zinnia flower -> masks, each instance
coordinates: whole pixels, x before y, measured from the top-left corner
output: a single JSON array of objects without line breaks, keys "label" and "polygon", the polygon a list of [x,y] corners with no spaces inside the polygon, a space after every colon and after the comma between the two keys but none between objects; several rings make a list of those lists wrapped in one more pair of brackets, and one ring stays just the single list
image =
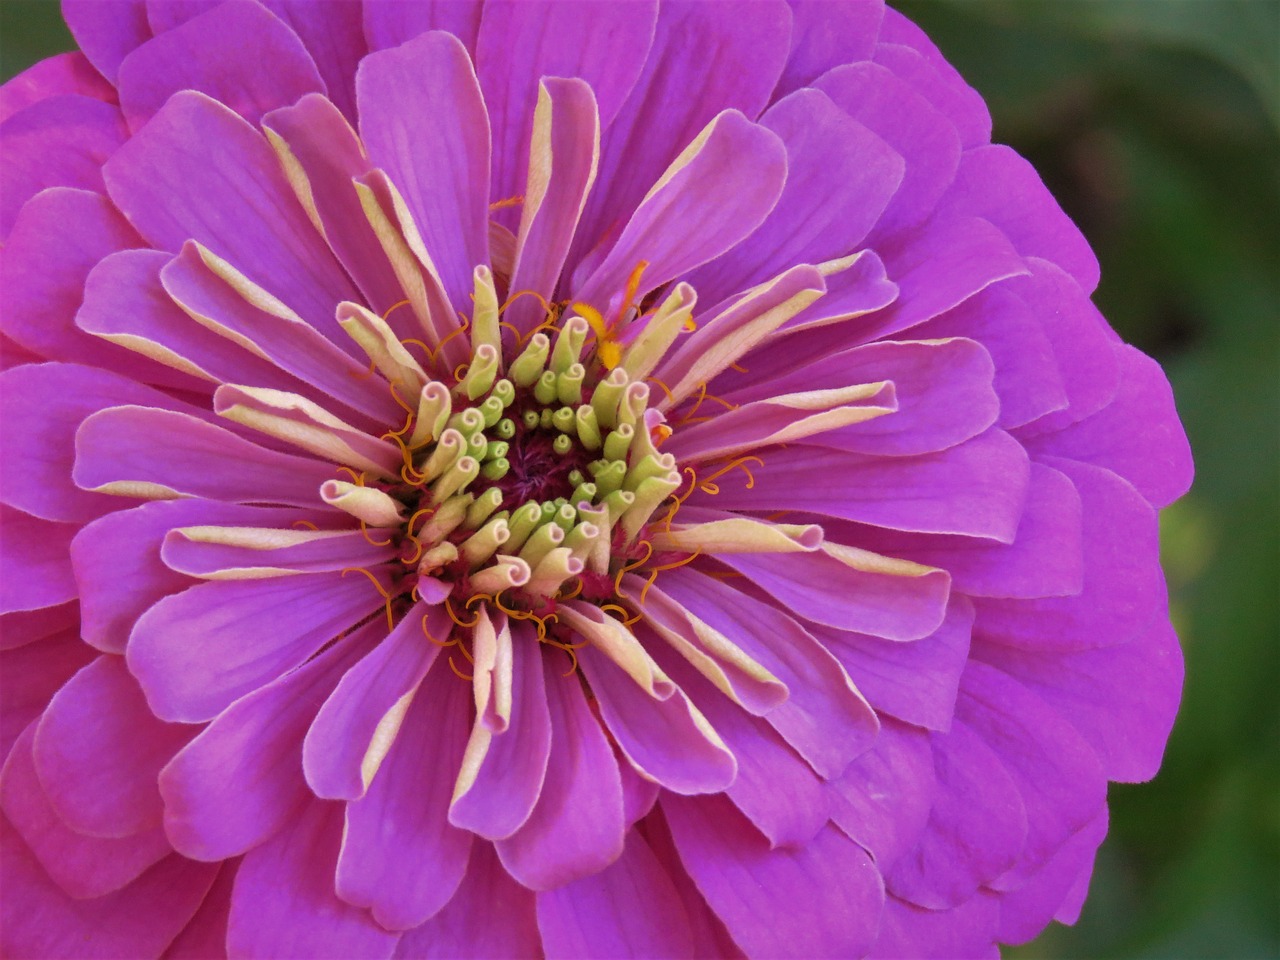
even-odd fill
[{"label": "zinnia flower", "polygon": [[1106,825],[1106,784],[1153,776],[1178,702],[1182,668],[1157,557],[1156,511],[1190,484],[1190,456],[1160,368],[1115,335],[1089,301],[1099,270],[1087,245],[1022,158],[991,143],[986,108],[913,24],[877,3],[505,3],[63,0],[80,52],[42,62],[4,87],[3,672],[4,952],[16,956],[984,956],[1077,915]]}]

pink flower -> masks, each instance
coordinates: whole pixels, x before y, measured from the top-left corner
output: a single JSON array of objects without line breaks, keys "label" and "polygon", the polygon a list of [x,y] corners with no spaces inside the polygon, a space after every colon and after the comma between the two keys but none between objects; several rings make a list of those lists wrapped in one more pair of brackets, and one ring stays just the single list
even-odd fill
[{"label": "pink flower", "polygon": [[1105,784],[1153,776],[1178,702],[1182,668],[1156,552],[1156,512],[1190,485],[1190,455],[1160,368],[1117,338],[1088,300],[1099,270],[1087,245],[1022,159],[990,141],[987,110],[914,25],[876,3],[450,3],[63,2],[82,53],[47,60],[5,86],[3,478],[4,953],[16,956],[982,956],[1077,915],[1106,825]]}]

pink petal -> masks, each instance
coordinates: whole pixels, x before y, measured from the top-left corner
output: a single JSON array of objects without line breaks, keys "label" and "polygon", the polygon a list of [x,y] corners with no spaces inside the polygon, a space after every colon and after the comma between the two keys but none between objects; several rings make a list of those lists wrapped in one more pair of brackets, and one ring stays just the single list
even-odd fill
[{"label": "pink petal", "polygon": [[443,608],[419,604],[408,610],[392,632],[341,679],[318,713],[305,738],[303,750],[303,768],[312,790],[321,798],[357,800],[368,790],[362,775],[362,766],[379,724],[405,696],[417,689],[442,648],[436,643],[427,642],[424,633],[444,639],[453,627]]},{"label": "pink petal", "polygon": [[1120,384],[1109,406],[1059,432],[1033,439],[1028,449],[1103,466],[1127,479],[1156,507],[1164,507],[1188,492],[1194,471],[1190,446],[1177,415],[1170,386],[1159,364],[1127,344],[1116,348],[1120,365]]},{"label": "pink petal", "polygon": [[[753,119],[762,112],[786,59],[791,15],[784,3],[661,5],[653,41],[641,75],[604,138],[598,182],[583,218],[584,227],[568,261],[571,267],[581,262],[589,250],[606,238],[615,237],[661,173],[716,115],[733,108]],[[651,121],[656,115],[664,119],[657,125]]]},{"label": "pink petal", "polygon": [[1103,647],[1130,639],[1157,617],[1167,616],[1167,592],[1158,560],[1158,535],[1155,512],[1131,485],[1108,470],[1068,460],[1047,457],[1044,462],[1069,478],[1082,498],[1083,589],[1075,596],[1025,600],[977,600],[978,621],[975,633],[998,643],[1033,650],[1067,650]]},{"label": "pink petal", "polygon": [[139,46],[121,63],[118,81],[122,110],[135,132],[162,108],[171,95],[181,90],[194,90],[209,95],[255,125],[267,111],[294,102],[305,93],[326,91],[309,53],[294,32],[260,4],[235,1],[213,8]]},{"label": "pink petal", "polygon": [[226,861],[221,864],[213,884],[196,913],[184,927],[165,952],[164,960],[207,960],[212,957],[222,957],[226,954],[227,922],[238,861]]},{"label": "pink petal", "polygon": [[129,52],[149,39],[152,33],[147,20],[145,0],[63,0],[62,13],[78,46],[103,76],[114,84],[120,64]]},{"label": "pink petal", "polygon": [[903,854],[911,850],[928,822],[935,790],[933,754],[927,733],[910,726],[885,719],[875,746],[852,762],[841,777],[832,782],[830,791],[831,819],[838,827],[872,854],[881,872],[886,874]]},{"label": "pink petal", "polygon": [[662,590],[732,640],[788,687],[789,698],[764,718],[823,778],[837,777],[849,762],[873,743],[879,725],[873,712],[854,687],[837,660],[794,620],[776,607],[730,587],[716,579],[687,568],[669,571],[662,579]]},{"label": "pink petal", "polygon": [[50,699],[67,680],[94,658],[95,651],[80,641],[74,630],[70,629],[0,652],[0,754],[7,756],[17,738],[44,710]]},{"label": "pink petal", "polygon": [[8,237],[23,205],[43,189],[54,187],[72,187],[100,193],[104,192],[101,167],[128,136],[118,107],[94,98],[71,93],[40,100],[0,125],[0,155],[5,165],[5,188],[0,203],[0,236]]},{"label": "pink petal", "polygon": [[979,887],[994,880],[1017,861],[1027,834],[1028,817],[1016,782],[1003,764],[998,753],[964,723],[957,721],[946,734],[931,734],[936,784],[927,826],[914,845],[885,870],[886,885],[893,894],[917,905],[933,909],[952,908],[973,896]]},{"label": "pink petal", "polygon": [[54,55],[35,63],[0,86],[0,122],[5,121],[26,107],[52,97],[71,94],[80,95],[107,102],[115,101],[115,89],[92,66],[82,53],[76,51]]},{"label": "pink petal", "polygon": [[[275,110],[263,117],[264,127],[282,138],[301,167],[331,248],[365,296],[365,301],[376,313],[383,314],[403,298],[402,290],[387,258],[361,207],[359,198],[352,180],[368,173],[372,167],[355,132],[332,102],[317,95],[307,95],[294,105]],[[404,336],[415,336],[406,325]],[[399,323],[398,311],[389,318]],[[338,4],[345,10],[351,4]]]},{"label": "pink petal", "polygon": [[954,178],[961,156],[961,142],[954,125],[906,82],[879,64],[865,62],[833,68],[813,84],[852,117],[883,138],[906,162],[903,182],[881,219],[876,231],[876,237],[891,236],[905,228],[917,225],[930,214]]},{"label": "pink petal", "polygon": [[830,802],[820,779],[788,744],[763,720],[751,716],[724,696],[680,658],[657,648],[654,657],[704,714],[737,760],[737,777],[724,791],[734,803],[769,840],[772,846],[805,844],[809,842],[827,822],[830,816]]},{"label": "pink petal", "polygon": [[364,31],[370,50],[375,51],[398,46],[428,31],[445,30],[457,36],[470,52],[474,52],[481,19],[482,4],[477,0],[424,0],[411,4],[396,0],[364,0]]},{"label": "pink petal", "polygon": [[74,524],[57,523],[39,519],[0,503],[0,526],[3,530],[3,549],[0,553],[0,612],[7,614],[34,611],[63,605],[75,599],[78,589],[67,551],[77,528]]},{"label": "pink petal", "polygon": [[[77,485],[86,491],[122,484],[152,485],[176,494],[233,502],[284,503],[307,507],[320,506],[319,487],[334,476],[333,468],[317,460],[291,455],[260,447],[223,428],[185,414],[143,406],[116,406],[87,417],[75,435],[75,465],[71,475]],[[96,507],[106,499],[84,492],[78,494]],[[114,505],[127,505],[132,501],[115,499]]]},{"label": "pink petal", "polygon": [[548,706],[552,723],[552,744],[542,794],[528,821],[516,834],[495,844],[505,869],[523,885],[535,890],[548,890],[601,871],[621,855],[624,841],[624,813],[622,791],[613,753],[586,701],[577,675],[561,676],[561,669],[570,665],[567,657],[552,657],[545,675]]},{"label": "pink petal", "polygon": [[952,960],[957,957],[985,958],[989,960],[999,960],[1000,952],[995,945],[999,908],[995,896],[980,893],[952,909],[930,910],[891,895],[887,897],[878,938],[870,956],[879,960],[916,960]]},{"label": "pink petal", "polygon": [[[466,793],[454,799],[449,808],[449,820],[453,825],[490,839],[509,838],[527,821],[539,799],[546,773],[551,746],[552,728],[547,704],[541,650],[531,631],[513,631],[513,673],[511,715],[507,730],[493,736],[474,781]],[[476,724],[485,720],[477,716]]]},{"label": "pink petal", "polygon": [[348,803],[336,876],[336,890],[345,903],[370,909],[375,920],[388,929],[400,931],[416,927],[441,910],[455,894],[466,869],[473,834],[448,824],[447,811],[466,743],[471,689],[438,658],[411,704],[399,734],[367,793],[360,800]]},{"label": "pink petal", "polygon": [[[510,285],[511,292],[531,290],[548,299],[554,298],[556,286],[596,173],[599,146],[600,120],[593,91],[584,81],[553,78],[543,80],[550,116],[545,154],[540,152],[526,182],[515,258]],[[529,330],[544,320],[543,310],[531,297],[513,301],[505,318],[522,330]]]},{"label": "pink petal", "polygon": [[4,503],[44,519],[82,522],[133,503],[129,499],[88,492],[72,482],[72,471],[76,448],[73,441],[84,420],[96,411],[120,404],[140,404],[170,407],[178,404],[160,392],[108,371],[71,364],[40,364],[13,368],[0,374],[0,419],[5,423],[5,456],[0,461],[0,498]]},{"label": "pink petal", "polygon": [[454,309],[470,311],[474,266],[488,263],[490,132],[484,100],[466,49],[455,36],[433,31],[394,49],[373,53],[362,61],[357,80],[361,135],[373,165],[385,170],[403,195]]},{"label": "pink petal", "polygon": [[716,116],[701,147],[677,167],[673,161],[641,202],[601,264],[576,288],[575,296],[607,313],[619,308],[630,275],[641,260],[648,261],[642,289],[651,290],[736,246],[762,223],[778,201],[786,179],[787,159],[783,143],[775,134],[735,111],[727,111]]},{"label": "pink petal", "polygon": [[376,624],[349,635],[295,671],[241,698],[172,759],[160,773],[159,782],[165,805],[165,829],[182,854],[201,860],[221,860],[240,854],[273,837],[298,814],[311,795],[301,771],[302,738],[315,715],[318,705],[377,635]]},{"label": "pink petal", "polygon": [[472,843],[470,858],[463,881],[453,899],[438,913],[425,923],[405,933],[395,955],[402,958],[437,958],[443,960],[479,960],[483,958],[532,957],[540,955],[542,948],[535,912],[535,894],[514,881],[503,868],[490,843]]},{"label": "pink petal", "polygon": [[694,956],[692,933],[681,899],[666,871],[638,832],[631,832],[622,855],[601,873],[537,895],[537,919],[545,954],[549,959],[590,956],[616,957],[620,956],[690,958]]},{"label": "pink petal", "polygon": [[317,4],[308,0],[267,0],[266,6],[289,26],[304,43],[327,87],[329,99],[338,106],[349,120],[356,121],[356,110],[354,80],[358,63],[368,51],[363,32],[363,12],[359,3],[331,3]]},{"label": "pink petal", "polygon": [[476,47],[476,68],[489,112],[493,133],[492,196],[497,200],[521,193],[527,164],[531,124],[540,78],[580,78],[588,83],[599,105],[600,126],[607,129],[638,79],[654,35],[659,6],[653,1],[601,5],[586,17],[576,2],[548,2],[532,7],[525,3],[500,0],[485,5]]},{"label": "pink petal", "polygon": [[1085,293],[1093,293],[1099,279],[1099,264],[1085,237],[1061,209],[1030,164],[1010,148],[1002,145],[987,145],[966,152],[944,205],[963,214],[981,216],[991,221],[1005,233],[1024,256],[1032,256],[1053,262],[1072,275]]},{"label": "pink petal", "polygon": [[78,605],[75,600],[55,606],[0,614],[0,651],[13,649],[69,630],[76,631],[79,619]]},{"label": "pink petal", "polygon": [[93,838],[74,832],[59,817],[51,806],[38,778],[32,759],[33,724],[19,737],[0,774],[0,802],[5,814],[49,875],[68,895],[76,899],[89,899],[103,896],[124,887],[172,851],[163,831],[158,825],[142,832],[118,839]]},{"label": "pink petal", "polygon": [[907,643],[812,625],[811,632],[843,665],[852,681],[875,709],[920,727],[945,731],[950,725],[961,674],[967,662],[974,614],[971,602],[961,595],[952,595],[944,623],[929,637]]},{"label": "pink petal", "polygon": [[125,838],[159,826],[164,812],[156,782],[161,769],[198,731],[195,727],[162,723],[149,712],[139,687],[118,656],[103,656],[82,670],[54,696],[38,725],[33,748],[34,765],[52,808],[72,830],[99,838]]},{"label": "pink petal", "polygon": [[302,806],[298,814],[279,833],[246,855],[236,875],[227,930],[227,952],[234,956],[304,956],[314,958],[390,958],[400,936],[380,929],[366,913],[340,901],[334,893],[333,873],[342,831],[341,804],[314,800]]},{"label": "pink petal", "polygon": [[[334,319],[334,305],[357,295],[299,205],[272,151],[261,134],[232,111],[199,92],[176,93],[153,119],[110,159],[103,172],[110,196],[130,221],[155,247],[176,253],[189,238],[200,243],[288,305],[315,328],[343,341]],[[233,182],[223,175],[228,169],[239,171]]]},{"label": "pink petal", "polygon": [[853,253],[878,220],[903,178],[903,160],[881,138],[847,115],[819,90],[801,90],[772,106],[761,119],[761,125],[778,135],[787,150],[786,184],[776,206],[760,227],[730,254],[702,268],[688,280],[706,303],[712,303],[763,281],[797,263],[815,264]]},{"label": "pink petal", "polygon": [[200,584],[159,601],[139,619],[131,635],[127,655],[130,670],[137,676],[152,710],[163,719],[181,722],[202,722],[212,719],[238,698],[274,681],[309,659],[328,642],[380,608],[382,600],[367,577],[336,574],[317,574],[267,580],[219,581]]},{"label": "pink petal", "polygon": [[870,59],[875,48],[875,42],[885,10],[882,0],[867,0],[863,2],[831,4],[820,0],[792,0],[793,24],[790,50],[785,69],[774,92],[774,99],[780,99],[795,90],[811,85],[818,77],[837,66]]},{"label": "pink petal", "polygon": [[[806,846],[772,848],[724,797],[687,798],[666,794],[661,804],[684,866],[738,945],[749,955],[804,958],[862,956],[874,939],[885,894],[879,874],[865,850],[828,825]],[[783,896],[804,909],[777,910],[778,902]]]},{"label": "pink petal", "polygon": [[736,762],[727,748],[680,690],[662,701],[644,690],[605,654],[589,645],[578,651],[579,662],[596,698],[603,720],[624,754],[637,770],[670,790],[685,794],[719,792],[732,783],[736,773]]},{"label": "pink petal", "polygon": [[1183,675],[1183,658],[1173,627],[1163,618],[1158,618],[1128,642],[1102,648],[1047,656],[1042,652],[1023,651],[984,642],[975,645],[975,656],[996,666],[1030,688],[1071,722],[1098,754],[1109,780],[1137,783],[1151,779],[1158,770],[1181,695]]},{"label": "pink petal", "polygon": [[0,953],[13,958],[81,957],[87,960],[117,960],[121,957],[159,956],[197,910],[218,873],[218,865],[196,863],[175,854],[166,857],[127,887],[97,899],[72,900],[52,883],[15,831],[0,817],[2,865],[6,894],[0,901]]}]

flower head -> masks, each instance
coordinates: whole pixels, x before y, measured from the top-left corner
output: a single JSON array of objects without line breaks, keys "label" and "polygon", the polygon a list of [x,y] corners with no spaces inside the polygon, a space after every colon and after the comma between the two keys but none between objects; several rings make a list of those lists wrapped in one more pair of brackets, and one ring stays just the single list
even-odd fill
[{"label": "flower head", "polygon": [[1190,459],[1163,374],[1113,333],[1089,302],[1098,264],[1024,160],[991,143],[984,105],[912,24],[876,3],[148,3],[63,2],[83,52],[49,60],[6,85],[4,468],[5,672],[5,951],[17,955],[481,956],[982,955],[1077,914],[1106,824],[1105,783],[1153,775],[1179,696],[1181,665],[1157,560],[1155,512],[1189,485]]}]

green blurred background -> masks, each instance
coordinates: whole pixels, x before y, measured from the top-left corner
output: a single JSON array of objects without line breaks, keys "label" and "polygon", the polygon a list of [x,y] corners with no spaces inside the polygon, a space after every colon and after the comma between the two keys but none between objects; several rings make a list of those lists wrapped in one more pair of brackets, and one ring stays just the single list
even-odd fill
[{"label": "green blurred background", "polygon": [[[1187,662],[1185,698],[1161,774],[1151,785],[1112,787],[1112,834],[1101,851],[1090,898],[1075,928],[1054,927],[1012,957],[1280,957],[1280,3],[1275,0],[900,0],[896,5],[924,28],[992,108],[996,141],[1009,143],[1030,159],[1093,244],[1104,271],[1096,302],[1123,336],[1165,364],[1197,457],[1197,481],[1191,493],[1163,515],[1165,563]],[[7,79],[37,59],[72,47],[53,0],[0,0],[0,79]]]}]

